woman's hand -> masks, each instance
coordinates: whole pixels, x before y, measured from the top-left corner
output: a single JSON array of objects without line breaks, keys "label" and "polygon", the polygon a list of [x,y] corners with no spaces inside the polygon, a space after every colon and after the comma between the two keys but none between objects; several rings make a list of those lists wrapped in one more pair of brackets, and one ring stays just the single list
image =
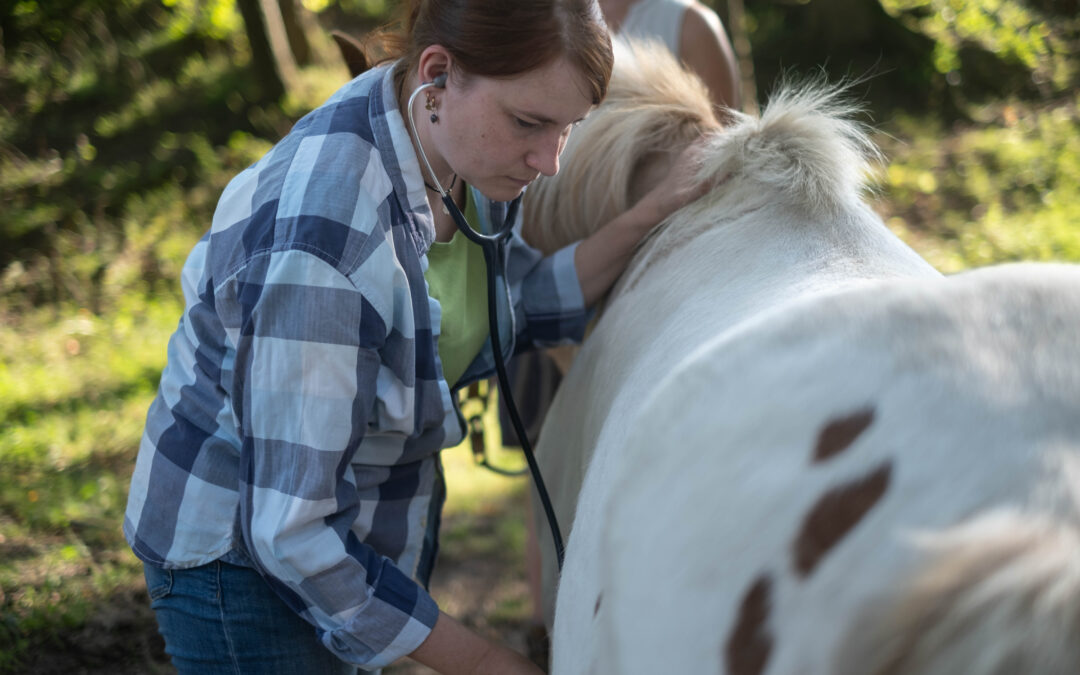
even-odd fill
[{"label": "woman's hand", "polygon": [[426,640],[410,654],[411,658],[445,675],[542,675],[543,671],[524,657],[508,648],[489,641],[475,633],[450,616],[440,612],[436,625]]},{"label": "woman's hand", "polygon": [[657,185],[650,190],[628,210],[618,216],[582,241],[575,252],[575,263],[586,306],[591,306],[605,294],[625,268],[638,244],[649,232],[676,211],[704,195],[711,187],[711,182],[698,180],[698,175],[706,138],[702,137],[690,145],[680,153]]},{"label": "woman's hand", "polygon": [[500,645],[493,645],[493,649],[488,653],[487,657],[474,668],[471,675],[542,675],[543,671],[537,666],[523,656],[512,650]]},{"label": "woman's hand", "polygon": [[650,230],[680,208],[703,196],[709,189],[711,183],[697,179],[701,164],[705,138],[702,137],[685,148],[672,163],[665,177],[643,197],[631,210],[643,209],[642,220],[651,224]]}]

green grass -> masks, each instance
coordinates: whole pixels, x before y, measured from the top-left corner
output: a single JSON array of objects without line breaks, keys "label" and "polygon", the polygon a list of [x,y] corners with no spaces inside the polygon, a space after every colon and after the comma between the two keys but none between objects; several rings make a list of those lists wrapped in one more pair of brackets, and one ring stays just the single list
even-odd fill
[{"label": "green grass", "polygon": [[175,322],[179,306],[175,301],[148,301],[137,307],[121,307],[110,317],[98,317],[83,309],[42,309],[0,327],[0,457],[6,470],[0,484],[0,623],[9,629],[0,633],[0,670],[11,667],[29,651],[49,644],[58,633],[75,628],[119,589],[138,585],[139,572],[120,535],[119,524],[126,497],[126,482],[146,411],[164,360],[163,346]]}]

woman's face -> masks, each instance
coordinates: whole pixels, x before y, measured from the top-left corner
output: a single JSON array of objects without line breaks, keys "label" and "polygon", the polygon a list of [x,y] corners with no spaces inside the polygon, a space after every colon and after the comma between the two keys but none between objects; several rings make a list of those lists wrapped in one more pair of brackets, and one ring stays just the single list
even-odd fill
[{"label": "woman's face", "polygon": [[541,174],[554,175],[559,169],[559,158],[574,123],[583,119],[592,106],[582,75],[562,57],[547,65],[514,78],[498,79],[476,76],[464,78],[458,73],[451,72],[441,97],[438,122],[431,130],[431,136],[447,165],[464,180],[489,198],[498,201],[508,201],[518,196],[527,185]]}]

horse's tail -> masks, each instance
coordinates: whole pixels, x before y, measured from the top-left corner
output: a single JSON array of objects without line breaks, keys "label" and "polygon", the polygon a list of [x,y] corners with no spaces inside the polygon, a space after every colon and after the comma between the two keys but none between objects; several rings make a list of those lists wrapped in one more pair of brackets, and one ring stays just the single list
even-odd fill
[{"label": "horse's tail", "polygon": [[[1066,513],[1036,513],[1013,508],[979,514],[966,523],[927,538],[928,562],[912,581],[898,589],[895,599],[870,608],[859,620],[839,654],[837,672],[846,675],[955,675],[1003,675],[1015,673],[1072,674],[1080,672],[1080,507]],[[1080,474],[1076,460],[1069,460],[1063,473],[1073,495],[1080,493]]]},{"label": "horse's tail", "polygon": [[[772,195],[812,214],[827,216],[843,210],[861,197],[874,166],[882,162],[882,155],[870,136],[869,128],[855,119],[863,107],[851,99],[850,90],[857,82],[829,84],[822,77],[801,82],[786,79],[777,86],[760,118],[737,113],[736,123],[712,141],[713,151],[708,152],[704,171],[719,184],[728,182],[730,191],[745,185],[752,193]],[[721,189],[716,193],[719,197],[729,191]]]}]

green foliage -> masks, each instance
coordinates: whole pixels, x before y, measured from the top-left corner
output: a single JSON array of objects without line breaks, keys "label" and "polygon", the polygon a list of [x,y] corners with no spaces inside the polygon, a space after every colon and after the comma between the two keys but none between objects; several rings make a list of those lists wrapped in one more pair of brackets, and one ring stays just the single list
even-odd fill
[{"label": "green foliage", "polygon": [[880,119],[898,111],[949,120],[972,119],[970,106],[1007,98],[1050,101],[1080,86],[1080,4],[1075,0],[822,0],[807,2],[786,0],[745,0],[748,32],[753,48],[758,91],[768,93],[781,74],[825,68],[833,78],[843,75],[870,78],[865,84],[865,94]]},{"label": "green foliage", "polygon": [[964,126],[949,133],[922,118],[903,118],[897,121],[896,135],[909,140],[905,143],[890,142],[891,159],[886,182],[886,211],[890,224],[942,270],[949,271],[1007,261],[1032,260],[1080,261],[1080,107],[1080,98],[1050,107],[1038,107],[1014,102],[981,109],[981,124]]},{"label": "green foliage", "polygon": [[165,32],[172,37],[178,38],[191,33],[200,33],[215,39],[225,39],[238,33],[242,28],[241,19],[237,11],[234,0],[161,0],[164,6],[172,9],[173,18]]},{"label": "green foliage", "polygon": [[[385,17],[391,9],[391,6],[397,4],[389,0],[339,0],[338,3],[343,11],[352,13],[356,13],[368,17],[381,19]],[[309,3],[326,5],[331,4],[326,0],[303,0],[306,7]]]},{"label": "green foliage", "polygon": [[0,73],[0,193],[7,217],[0,219],[0,285],[8,297],[18,296],[31,306],[44,302],[75,301],[100,311],[98,299],[107,293],[102,285],[114,257],[130,249],[125,237],[131,230],[126,213],[129,202],[162,190],[171,191],[185,206],[173,208],[175,228],[205,229],[214,197],[183,199],[187,191],[218,191],[240,167],[222,160],[252,161],[220,150],[237,130],[250,136],[277,137],[289,122],[285,112],[259,101],[245,70],[246,57],[232,2],[163,4],[155,0],[129,0],[119,5],[91,0],[72,0],[40,6],[24,2],[2,18],[5,63]]},{"label": "green foliage", "polygon": [[[29,658],[73,641],[76,655],[86,649],[74,635],[120,597],[131,599],[141,586],[141,569],[121,536],[120,527],[134,455],[165,358],[165,345],[182,310],[177,281],[185,255],[209,224],[214,205],[227,180],[260,156],[313,101],[304,96],[326,96],[330,81],[344,82],[344,75],[318,66],[285,108],[255,98],[245,74],[246,54],[230,2],[164,4],[155,0],[73,0],[55,3],[22,2],[0,18],[3,46],[0,73],[0,196],[5,208],[0,224],[0,495],[0,672],[23,672]],[[138,660],[138,643],[119,645]]]},{"label": "green foliage", "polygon": [[1080,44],[1080,21],[1074,9],[1071,15],[1066,8],[1056,16],[1024,4],[1002,0],[880,0],[889,14],[899,18],[911,29],[931,37],[935,43],[933,63],[938,72],[949,75],[955,82],[962,75],[961,50],[966,45],[973,45],[1004,60],[1017,62],[1027,70],[1044,95],[1065,91],[1078,84],[1077,64],[1074,57]]}]

